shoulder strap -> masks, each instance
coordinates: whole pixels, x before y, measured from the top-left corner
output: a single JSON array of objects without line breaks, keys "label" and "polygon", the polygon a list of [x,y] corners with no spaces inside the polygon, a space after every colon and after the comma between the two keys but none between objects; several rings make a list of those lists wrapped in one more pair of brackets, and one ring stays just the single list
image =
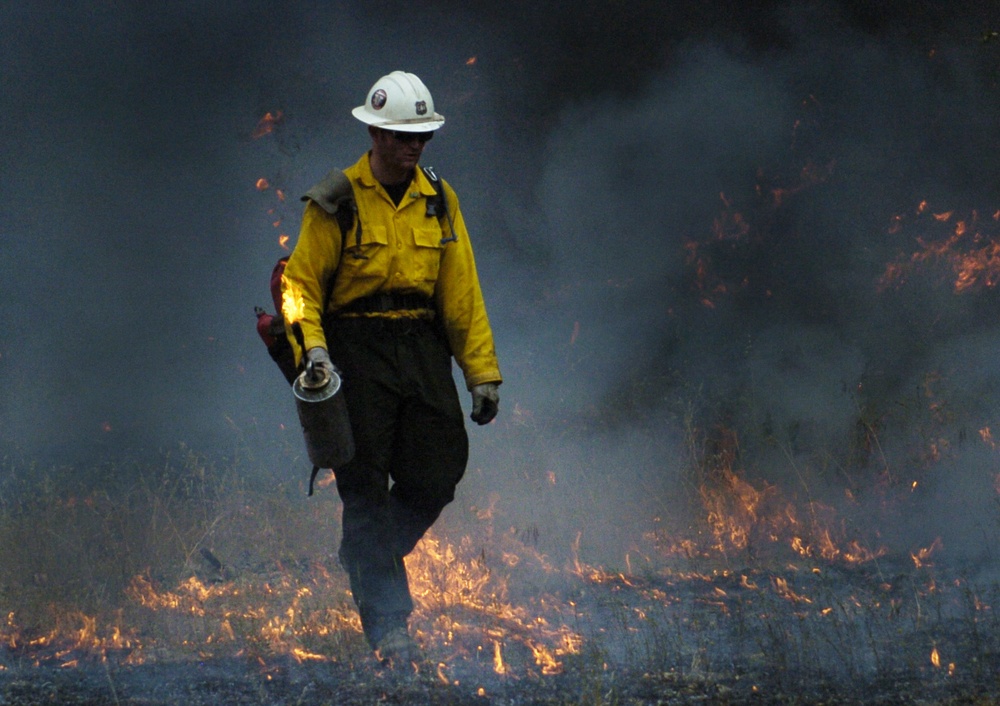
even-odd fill
[{"label": "shoulder strap", "polygon": [[421,168],[425,175],[431,183],[435,191],[435,198],[427,200],[427,215],[439,218],[440,220],[443,216],[447,221],[449,229],[449,236],[441,239],[441,244],[453,242],[457,239],[455,233],[452,218],[448,207],[446,194],[442,182],[432,167],[428,166]]},{"label": "shoulder strap", "polygon": [[310,189],[300,199],[304,201],[312,200],[325,211],[336,218],[342,237],[342,253],[345,249],[347,234],[357,222],[357,228],[355,235],[356,246],[352,252],[353,257],[365,259],[360,247],[362,235],[361,221],[357,216],[357,206],[350,181],[342,170],[336,169],[330,172],[319,182]]},{"label": "shoulder strap", "polygon": [[353,199],[353,193],[350,182],[342,170],[336,169],[330,172],[319,182],[312,187],[301,197],[301,201],[312,200],[331,215],[335,216],[346,199]]},{"label": "shoulder strap", "polygon": [[[333,169],[323,179],[312,187],[301,197],[302,202],[311,200],[336,219],[341,235],[341,259],[346,249],[346,236],[357,221],[356,238],[356,246],[353,251],[353,257],[365,259],[360,247],[362,232],[361,222],[357,215],[357,207],[350,180],[341,169]],[[335,277],[331,275],[324,294],[323,310],[325,311],[331,296]]]}]

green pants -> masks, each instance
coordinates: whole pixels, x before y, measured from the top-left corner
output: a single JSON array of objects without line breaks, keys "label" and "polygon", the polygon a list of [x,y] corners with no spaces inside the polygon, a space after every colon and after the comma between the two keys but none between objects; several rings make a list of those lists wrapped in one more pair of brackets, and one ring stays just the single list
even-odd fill
[{"label": "green pants", "polygon": [[349,574],[352,593],[360,614],[366,635],[373,647],[387,630],[405,623],[413,607],[403,560],[453,497],[468,462],[468,438],[452,370],[452,357],[437,327],[430,321],[359,317],[332,319],[325,326],[330,356],[343,375],[343,387],[356,447],[354,459],[336,472],[338,491],[343,502],[342,541],[338,557]]}]

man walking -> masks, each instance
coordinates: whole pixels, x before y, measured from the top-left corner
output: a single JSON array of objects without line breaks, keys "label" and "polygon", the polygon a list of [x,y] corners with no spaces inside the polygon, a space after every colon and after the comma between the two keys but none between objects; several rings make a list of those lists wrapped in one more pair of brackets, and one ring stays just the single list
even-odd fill
[{"label": "man walking", "polygon": [[[366,637],[380,658],[402,665],[419,657],[419,649],[407,630],[407,621],[413,607],[404,560],[453,497],[468,461],[468,439],[451,365],[452,357],[459,364],[472,397],[472,420],[487,425],[498,413],[498,386],[502,381],[469,237],[454,189],[418,164],[424,148],[444,122],[423,82],[416,75],[396,70],[378,80],[353,115],[367,125],[372,148],[343,173],[350,183],[350,200],[333,203],[329,179],[308,191],[299,239],[284,272],[283,289],[296,288],[306,306],[300,324],[306,359],[315,365],[340,371],[356,449],[354,459],[336,471],[337,488],[343,503],[341,562],[347,571]],[[355,211],[349,229],[336,214],[338,207]],[[303,355],[296,345],[297,363]]]}]

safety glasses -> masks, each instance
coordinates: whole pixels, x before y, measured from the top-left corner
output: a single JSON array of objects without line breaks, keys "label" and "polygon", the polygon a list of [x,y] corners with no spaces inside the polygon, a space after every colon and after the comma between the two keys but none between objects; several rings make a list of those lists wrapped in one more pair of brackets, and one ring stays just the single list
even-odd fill
[{"label": "safety glasses", "polygon": [[410,143],[416,140],[421,143],[425,143],[433,139],[434,131],[420,132],[407,132],[403,131],[389,130],[395,139],[401,142]]}]

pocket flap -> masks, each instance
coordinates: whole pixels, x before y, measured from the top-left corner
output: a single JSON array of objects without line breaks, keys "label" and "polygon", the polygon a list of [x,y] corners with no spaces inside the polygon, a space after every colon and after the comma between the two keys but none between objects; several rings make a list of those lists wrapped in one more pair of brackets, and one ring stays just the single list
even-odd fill
[{"label": "pocket flap", "polygon": [[440,228],[413,228],[415,246],[426,247],[441,248],[442,233]]}]

